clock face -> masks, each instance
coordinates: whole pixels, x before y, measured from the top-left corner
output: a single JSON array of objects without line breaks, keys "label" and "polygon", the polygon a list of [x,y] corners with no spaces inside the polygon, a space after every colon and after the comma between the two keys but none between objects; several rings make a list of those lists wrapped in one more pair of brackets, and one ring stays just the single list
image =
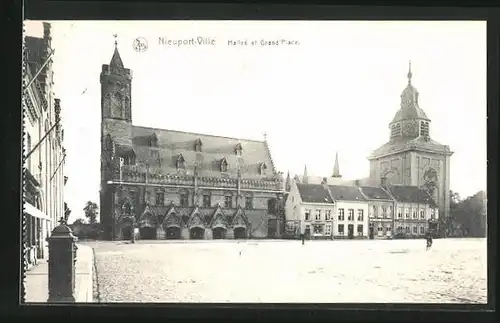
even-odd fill
[{"label": "clock face", "polygon": [[413,123],[406,123],[403,128],[403,134],[406,136],[412,136],[416,134],[416,125]]}]

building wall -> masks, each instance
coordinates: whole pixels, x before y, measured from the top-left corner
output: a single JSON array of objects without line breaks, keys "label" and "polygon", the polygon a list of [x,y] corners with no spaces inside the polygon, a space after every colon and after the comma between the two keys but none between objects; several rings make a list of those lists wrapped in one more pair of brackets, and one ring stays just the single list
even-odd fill
[{"label": "building wall", "polygon": [[[396,235],[400,232],[398,228],[402,228],[402,233],[407,236],[424,236],[427,232],[429,220],[433,217],[433,212],[437,221],[439,218],[439,210],[432,208],[428,205],[424,204],[404,203],[396,203],[396,208],[394,224],[394,232]],[[409,232],[405,229],[409,227]]]},{"label": "building wall", "polygon": [[285,206],[285,216],[286,220],[300,220],[301,218],[301,210],[300,212],[301,199],[295,180],[294,180],[291,185],[290,190]]},{"label": "building wall", "polygon": [[[395,211],[394,210],[395,203],[392,201],[368,200],[369,227],[373,227],[373,233],[375,239],[380,238],[388,238],[393,236],[394,230],[393,226],[394,216]],[[383,212],[385,207],[385,213]]]},{"label": "building wall", "polygon": [[[333,237],[333,232],[335,213],[335,204],[324,204],[302,203],[298,209],[300,213],[299,221],[304,221],[305,228],[309,228],[310,232],[310,237],[313,239],[329,239]],[[316,226],[320,231],[314,231]],[[329,212],[329,219],[327,219],[327,212]],[[317,213],[320,217],[316,218]],[[307,218],[307,213],[309,215]]]},{"label": "building wall", "polygon": [[[337,200],[336,203],[336,214],[334,224],[333,233],[334,237],[341,238],[348,237],[348,226],[353,225],[355,238],[368,238],[368,202],[343,201]],[[353,208],[354,212],[354,220],[348,220],[348,210]],[[363,210],[363,220],[358,220],[358,210]],[[358,225],[362,225],[362,235],[358,235],[357,229]],[[343,234],[339,231],[339,225],[343,225],[344,229]],[[345,210],[344,211],[344,218],[340,220],[341,213],[341,209]]]}]

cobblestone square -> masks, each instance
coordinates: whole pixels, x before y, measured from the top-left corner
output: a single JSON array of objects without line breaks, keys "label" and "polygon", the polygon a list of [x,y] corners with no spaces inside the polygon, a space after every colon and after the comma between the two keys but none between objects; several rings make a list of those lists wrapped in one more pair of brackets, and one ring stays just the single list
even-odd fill
[{"label": "cobblestone square", "polygon": [[100,302],[273,302],[338,303],[349,302],[364,303],[368,302],[425,303],[487,303],[487,274],[486,239],[436,239],[431,250],[425,251],[425,240],[419,240],[333,241],[306,241],[305,246],[298,241],[188,241],[137,241],[135,245],[127,242],[93,242],[87,243],[94,248],[97,271],[97,282]]}]

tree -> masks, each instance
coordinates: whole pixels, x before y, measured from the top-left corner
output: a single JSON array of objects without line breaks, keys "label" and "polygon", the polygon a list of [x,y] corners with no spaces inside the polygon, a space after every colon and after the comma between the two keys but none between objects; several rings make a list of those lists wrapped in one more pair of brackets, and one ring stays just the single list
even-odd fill
[{"label": "tree", "polygon": [[85,224],[84,219],[79,218],[77,219],[73,222],[74,227],[75,226],[80,226],[84,224]]},{"label": "tree", "polygon": [[458,194],[453,193],[450,205],[450,211],[452,219],[458,235],[470,237],[486,237],[486,224],[487,220],[486,209],[486,195],[484,191],[480,191],[474,195],[470,196],[463,200],[459,198]]},{"label": "tree", "polygon": [[84,207],[85,216],[88,220],[90,224],[95,224],[97,221],[98,207],[96,203],[89,201],[85,204],[87,205]]},{"label": "tree", "polygon": [[71,209],[69,209],[66,202],[64,202],[64,218],[67,224],[71,211]]}]

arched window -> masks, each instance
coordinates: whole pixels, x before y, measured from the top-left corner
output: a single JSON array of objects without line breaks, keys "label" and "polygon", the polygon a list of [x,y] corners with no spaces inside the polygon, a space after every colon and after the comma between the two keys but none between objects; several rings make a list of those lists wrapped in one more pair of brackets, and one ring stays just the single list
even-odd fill
[{"label": "arched window", "polygon": [[261,163],[259,166],[259,171],[260,175],[265,175],[266,173],[267,167],[265,163]]},{"label": "arched window", "polygon": [[124,111],[125,119],[129,120],[130,118],[131,120],[131,108],[130,99],[129,97],[125,97],[125,107]]}]

